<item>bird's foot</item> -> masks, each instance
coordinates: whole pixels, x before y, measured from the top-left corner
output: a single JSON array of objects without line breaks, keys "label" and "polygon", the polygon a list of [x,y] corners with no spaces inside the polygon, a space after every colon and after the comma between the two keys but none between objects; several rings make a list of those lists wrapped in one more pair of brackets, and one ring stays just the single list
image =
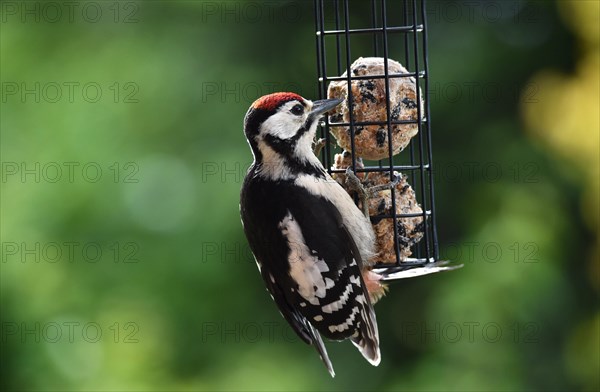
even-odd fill
[{"label": "bird's foot", "polygon": [[348,167],[345,172],[346,178],[346,184],[349,189],[357,192],[359,199],[361,203],[362,210],[365,217],[369,218],[369,210],[368,201],[370,197],[370,193],[353,171],[351,167]]},{"label": "bird's foot", "polygon": [[352,170],[350,166],[345,171],[346,177],[346,184],[349,189],[357,192],[364,215],[369,219],[369,199],[373,197],[378,193],[385,190],[389,190],[394,188],[399,184],[402,179],[402,176],[397,174],[393,177],[395,179],[384,184],[374,185],[369,187],[365,186]]},{"label": "bird's foot", "polygon": [[402,176],[398,174],[394,174],[394,179],[384,184],[375,185],[367,188],[367,191],[370,197],[374,196],[375,194],[384,190],[389,190],[396,187],[400,182],[402,178]]}]

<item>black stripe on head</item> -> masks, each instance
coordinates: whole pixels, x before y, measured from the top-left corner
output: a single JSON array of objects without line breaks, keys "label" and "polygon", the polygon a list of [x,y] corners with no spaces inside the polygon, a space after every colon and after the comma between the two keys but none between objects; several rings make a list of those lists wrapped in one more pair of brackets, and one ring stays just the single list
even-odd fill
[{"label": "black stripe on head", "polygon": [[265,142],[272,148],[281,155],[286,156],[292,156],[299,139],[310,129],[311,122],[309,118],[304,124],[303,124],[301,128],[297,130],[295,134],[291,137],[286,139],[282,139],[276,136],[268,134],[264,136]]},{"label": "black stripe on head", "polygon": [[261,162],[262,158],[262,155],[259,149],[255,137],[259,134],[260,125],[270,116],[275,112],[263,109],[259,109],[252,107],[250,107],[245,116],[244,121],[244,132],[247,139],[250,145],[256,160]]},{"label": "black stripe on head", "polygon": [[325,173],[322,168],[315,166],[307,161],[301,160],[294,154],[294,150],[301,136],[305,134],[310,128],[311,123],[309,118],[305,124],[301,127],[293,137],[286,139],[282,139],[272,135],[268,134],[264,136],[264,142],[276,152],[284,159],[286,165],[293,174],[308,174],[325,179]]}]

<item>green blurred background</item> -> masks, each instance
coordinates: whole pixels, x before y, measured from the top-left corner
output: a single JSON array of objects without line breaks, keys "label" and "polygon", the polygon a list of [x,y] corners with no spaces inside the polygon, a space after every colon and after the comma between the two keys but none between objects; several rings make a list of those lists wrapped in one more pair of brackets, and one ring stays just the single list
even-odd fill
[{"label": "green blurred background", "polygon": [[[250,103],[261,94],[291,89],[311,99],[317,96],[313,5],[311,1],[247,2],[156,1],[138,2],[1,2],[0,44],[2,189],[1,198],[1,390],[428,390],[599,390],[599,253],[599,3],[595,1],[509,1],[428,3],[432,129],[439,233],[442,256],[466,264],[460,271],[393,283],[388,296],[377,305],[383,359],[378,369],[369,365],[349,342],[327,344],[338,376],[331,380],[313,349],[298,340],[280,316],[264,288],[242,232],[238,208],[239,189],[251,156],[242,132],[242,119]],[[351,0],[352,26],[368,26],[370,16]],[[372,54],[369,40],[353,48],[353,57]]]}]

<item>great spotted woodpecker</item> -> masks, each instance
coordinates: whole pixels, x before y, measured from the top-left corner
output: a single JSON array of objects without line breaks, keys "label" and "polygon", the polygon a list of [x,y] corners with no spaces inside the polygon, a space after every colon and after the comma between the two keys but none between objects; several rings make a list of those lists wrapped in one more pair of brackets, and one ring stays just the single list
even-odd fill
[{"label": "great spotted woodpecker", "polygon": [[379,280],[416,276],[445,269],[437,266],[426,271],[407,271],[396,276],[383,276],[370,271],[368,261],[374,254],[375,237],[370,221],[355,204],[352,198],[327,172],[313,152],[312,146],[319,118],[340,103],[340,99],[327,99],[313,102],[293,93],[274,93],[260,98],[251,105],[244,119],[244,132],[255,159],[242,185],[240,209],[245,233],[265,284],[283,316],[302,340],[315,346],[331,375],[335,373],[320,335],[333,340],[350,339],[368,361],[376,367],[380,362],[378,328],[370,294],[383,290]]}]

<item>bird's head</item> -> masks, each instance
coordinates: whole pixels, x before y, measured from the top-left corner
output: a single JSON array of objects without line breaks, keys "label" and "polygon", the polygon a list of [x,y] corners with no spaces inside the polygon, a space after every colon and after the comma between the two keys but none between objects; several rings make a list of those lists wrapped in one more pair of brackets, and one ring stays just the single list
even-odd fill
[{"label": "bird's head", "polygon": [[330,99],[315,101],[308,100],[295,93],[285,92],[280,92],[263,96],[255,101],[248,110],[244,122],[244,131],[253,152],[256,162],[260,163],[267,161],[273,163],[298,163],[318,161],[311,150],[318,120],[322,115],[343,101],[339,99]]}]

